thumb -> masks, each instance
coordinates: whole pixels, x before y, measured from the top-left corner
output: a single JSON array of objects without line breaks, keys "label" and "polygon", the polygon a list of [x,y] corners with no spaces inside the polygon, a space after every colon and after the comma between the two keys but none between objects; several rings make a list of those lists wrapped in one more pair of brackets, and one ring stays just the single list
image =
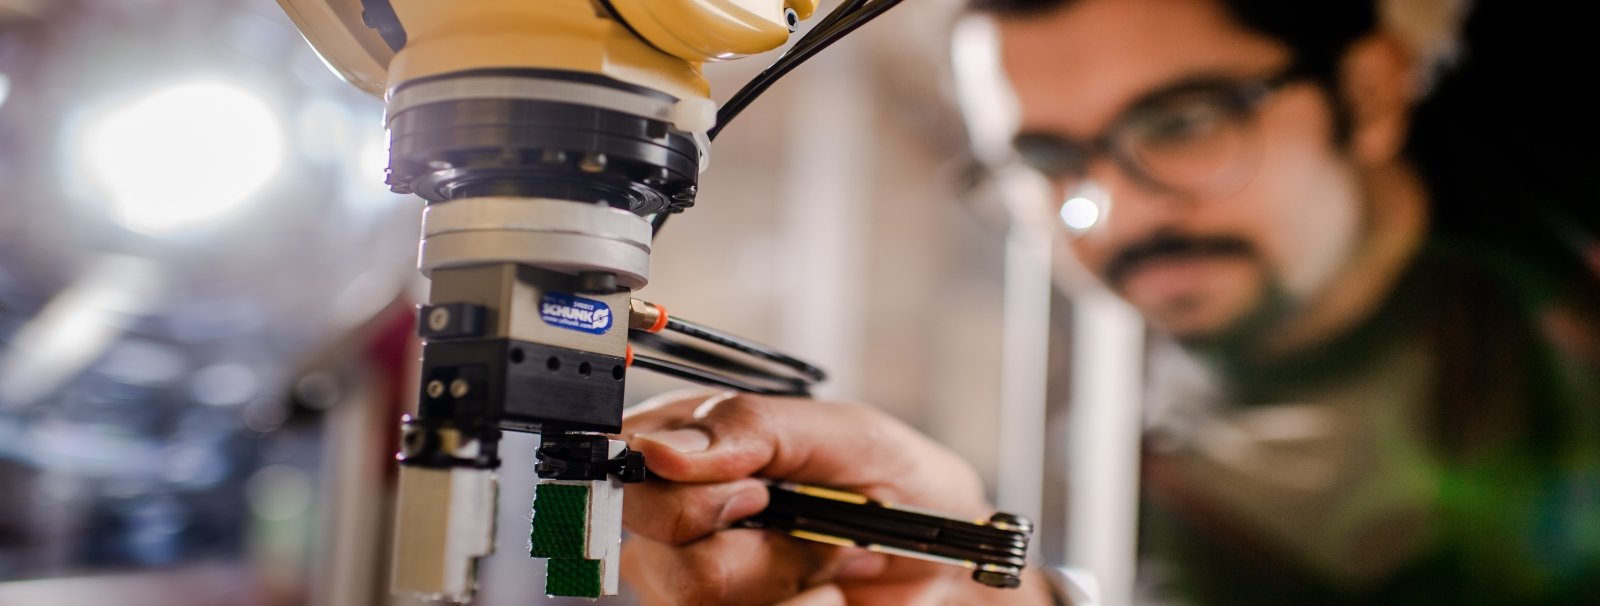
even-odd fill
[{"label": "thumb", "polygon": [[710,477],[704,469],[709,466],[708,460],[714,462],[720,453],[705,453],[712,445],[712,436],[705,428],[690,426],[676,429],[655,431],[631,435],[628,440],[629,446],[643,454],[647,467],[652,474],[668,480],[705,482],[718,481],[728,481],[744,477],[749,474],[728,474],[724,477]]},{"label": "thumb", "polygon": [[[678,429],[635,434],[634,441],[635,449],[650,449],[667,456],[677,455],[684,456],[691,456],[706,450],[711,446],[711,435],[703,429],[696,427],[687,427]],[[646,441],[654,443],[647,446],[639,441]]]},{"label": "thumb", "polygon": [[894,501],[942,502],[956,495],[971,495],[973,503],[960,504],[975,509],[982,509],[982,491],[975,474],[951,473],[967,467],[952,454],[889,415],[868,406],[744,394],[711,400],[698,408],[690,418],[672,428],[634,435],[631,443],[642,453],[653,474],[678,482],[725,482],[752,476],[826,485],[845,489],[858,488],[875,498]]}]

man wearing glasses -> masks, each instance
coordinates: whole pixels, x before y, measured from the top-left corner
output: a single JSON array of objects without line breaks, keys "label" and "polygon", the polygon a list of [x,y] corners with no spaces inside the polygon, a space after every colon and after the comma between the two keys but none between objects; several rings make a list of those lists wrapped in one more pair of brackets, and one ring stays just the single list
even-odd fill
[{"label": "man wearing glasses", "polygon": [[[1435,0],[979,0],[976,7],[998,17],[1003,62],[1022,109],[1017,155],[1052,182],[1078,259],[1182,351],[1158,369],[1142,478],[1147,503],[1140,535],[1168,598],[1202,604],[1600,604],[1600,249],[1593,238],[1595,196],[1593,169],[1593,108],[1540,90],[1536,64],[1496,65],[1494,52],[1509,44],[1479,31],[1484,47],[1467,47],[1461,74],[1439,75],[1457,49],[1467,3]],[[979,587],[948,568],[790,541],[766,533],[717,531],[765,506],[761,477],[846,487],[886,500],[982,517],[991,511],[969,466],[926,438],[866,407],[742,397],[670,402],[632,414],[625,429],[665,483],[646,483],[629,494],[624,573],[648,603],[1051,604],[1041,578],[1007,594]],[[1468,30],[1541,9],[1481,0]],[[1486,97],[1496,87],[1515,87],[1517,95]],[[1486,98],[1494,111],[1472,110]]]}]

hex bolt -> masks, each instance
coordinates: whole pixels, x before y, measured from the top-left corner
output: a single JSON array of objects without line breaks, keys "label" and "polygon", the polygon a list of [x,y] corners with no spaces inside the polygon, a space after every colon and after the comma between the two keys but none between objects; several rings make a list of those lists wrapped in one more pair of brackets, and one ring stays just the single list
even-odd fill
[{"label": "hex bolt", "polygon": [[426,387],[426,392],[429,397],[437,399],[443,395],[445,390],[445,386],[443,382],[438,380],[433,380],[428,383]]},{"label": "hex bolt", "polygon": [[450,392],[453,397],[458,398],[466,396],[470,390],[469,384],[464,379],[455,379],[450,385]]},{"label": "hex bolt", "polygon": [[448,308],[440,307],[436,307],[429,312],[427,319],[427,324],[429,329],[434,332],[440,332],[445,330],[449,326],[451,319],[451,315]]}]

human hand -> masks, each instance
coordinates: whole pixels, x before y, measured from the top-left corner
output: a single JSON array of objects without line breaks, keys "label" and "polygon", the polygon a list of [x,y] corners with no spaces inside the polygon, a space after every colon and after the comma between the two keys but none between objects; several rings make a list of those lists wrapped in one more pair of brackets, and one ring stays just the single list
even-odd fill
[{"label": "human hand", "polygon": [[1020,590],[997,590],[973,582],[967,569],[804,541],[774,532],[728,527],[766,508],[767,490],[760,478],[778,479],[852,491],[883,502],[930,508],[961,518],[986,519],[993,511],[984,498],[981,483],[971,466],[943,447],[881,411],[866,406],[730,393],[714,396],[667,398],[629,410],[622,429],[632,448],[643,453],[655,480],[629,486],[624,503],[624,524],[631,533],[622,553],[622,577],[641,594],[644,604],[764,604],[819,605],[868,604],[1050,604],[1044,581],[1029,571]]}]

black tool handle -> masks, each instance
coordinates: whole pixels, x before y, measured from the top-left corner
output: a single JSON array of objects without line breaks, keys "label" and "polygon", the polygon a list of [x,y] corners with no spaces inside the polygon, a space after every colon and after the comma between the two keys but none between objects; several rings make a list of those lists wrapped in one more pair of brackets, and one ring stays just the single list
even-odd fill
[{"label": "black tool handle", "polygon": [[892,505],[847,492],[788,483],[768,483],[769,503],[767,509],[739,523],[744,527],[776,530],[804,539],[964,567],[973,570],[973,580],[995,587],[1012,588],[1019,586],[1032,526],[1025,518],[1000,512],[986,520],[963,520],[924,510]]}]

